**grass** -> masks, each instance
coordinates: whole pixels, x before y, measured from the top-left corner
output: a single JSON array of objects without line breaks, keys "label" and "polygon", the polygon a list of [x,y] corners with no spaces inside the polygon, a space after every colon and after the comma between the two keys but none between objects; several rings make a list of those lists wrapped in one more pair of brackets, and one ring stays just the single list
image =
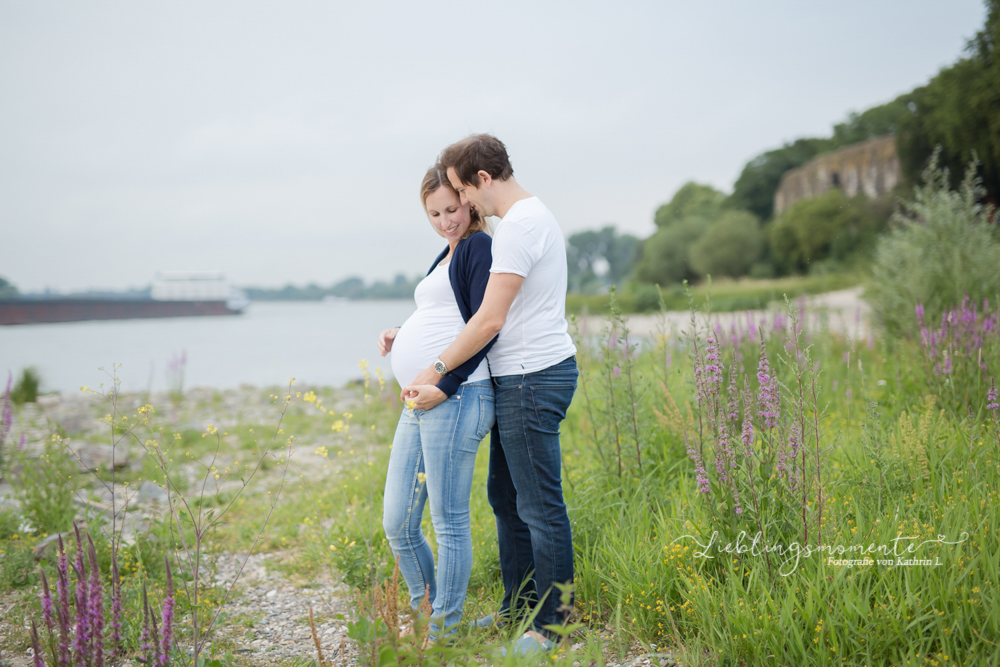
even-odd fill
[{"label": "grass", "polygon": [[[696,396],[690,344],[675,335],[642,347],[638,357],[622,355],[622,322],[615,323],[616,341],[580,341],[581,382],[563,430],[563,484],[574,532],[576,573],[575,630],[556,663],[618,661],[627,654],[668,651],[690,665],[901,665],[984,664],[1000,661],[1000,568],[994,555],[1000,552],[1000,444],[981,382],[965,393],[961,408],[949,408],[944,396],[927,399],[941,385],[928,369],[918,342],[874,337],[867,346],[824,332],[813,332],[803,343],[816,367],[817,402],[803,402],[807,441],[818,435],[819,455],[809,452],[808,470],[821,469],[823,477],[803,476],[809,537],[803,540],[799,496],[789,492],[774,469],[758,483],[771,485],[760,513],[772,542],[815,547],[820,526],[824,545],[892,545],[899,536],[930,540],[915,554],[932,564],[894,564],[837,565],[824,554],[775,555],[772,573],[763,555],[706,550],[715,530],[720,545],[756,531],[753,508],[734,514],[730,488],[715,478],[716,441],[705,440],[705,457],[714,488],[709,496],[699,493],[694,467],[686,451],[684,425],[705,416]],[[341,390],[313,388],[321,404],[338,408],[320,410],[305,389],[294,393],[282,428],[297,436],[291,476],[260,549],[295,554],[280,566],[287,574],[308,578],[327,571],[362,592],[367,607],[351,632],[395,660],[419,655],[424,664],[501,660],[495,651],[517,631],[475,633],[465,630],[448,652],[426,654],[379,626],[375,592],[392,579],[392,560],[381,529],[381,501],[388,451],[399,409],[391,398],[395,389],[372,379],[363,387]],[[474,562],[465,614],[470,619],[497,610],[501,596],[494,520],[485,493],[489,449],[484,442],[477,459],[471,506]],[[236,551],[248,545],[268,505],[266,489],[273,490],[274,468],[260,480],[260,492],[243,494],[212,538],[209,550]],[[17,591],[37,610],[26,549],[39,536],[9,535],[19,519],[0,512],[0,551],[5,551],[0,586]],[[790,340],[775,333],[765,349],[782,384],[783,414],[792,415],[797,408],[796,357]],[[755,392],[759,345],[752,337],[719,352],[727,366]],[[267,420],[228,425],[222,454],[232,460],[251,451]],[[198,430],[180,429],[175,459],[197,461],[216,446]],[[130,562],[150,562],[162,539],[141,546]],[[191,420],[222,408],[212,405],[185,405]],[[777,282],[745,288],[749,295],[783,287]],[[714,286],[713,305],[720,290],[736,296],[741,286]],[[162,575],[154,569],[132,566],[157,582]],[[153,471],[143,468],[130,481],[154,478]],[[403,592],[396,589],[396,604],[405,606]],[[231,623],[246,625],[254,619],[234,618]],[[435,545],[428,517],[423,525]]]}]

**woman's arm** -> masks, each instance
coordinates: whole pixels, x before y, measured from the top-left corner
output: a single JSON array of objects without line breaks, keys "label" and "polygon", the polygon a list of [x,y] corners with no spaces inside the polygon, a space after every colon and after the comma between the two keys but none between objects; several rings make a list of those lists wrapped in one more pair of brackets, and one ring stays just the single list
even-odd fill
[{"label": "woman's arm", "polygon": [[[468,245],[456,269],[459,269],[457,299],[461,299],[468,306],[467,323],[475,316],[482,304],[490,277],[490,270],[492,263],[491,238],[484,234],[477,234],[464,241]],[[494,335],[488,343],[461,364],[457,364],[450,374],[437,382],[437,387],[449,396],[454,394],[457,389],[477,369],[498,337]]]}]

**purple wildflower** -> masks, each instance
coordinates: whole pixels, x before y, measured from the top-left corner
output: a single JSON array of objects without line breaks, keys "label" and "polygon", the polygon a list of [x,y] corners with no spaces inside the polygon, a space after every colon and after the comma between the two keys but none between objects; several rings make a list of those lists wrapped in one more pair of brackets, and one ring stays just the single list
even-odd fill
[{"label": "purple wildflower", "polygon": [[49,647],[53,654],[53,658],[55,658],[55,650],[54,631],[55,623],[53,617],[53,601],[51,596],[51,592],[44,569],[40,570],[42,585],[42,603],[43,619],[47,632],[47,638]]},{"label": "purple wildflower", "polygon": [[75,607],[76,629],[73,648],[74,656],[74,661],[77,665],[89,663],[90,620],[87,579],[84,561],[84,549],[78,526],[73,522],[77,546],[76,558],[74,564],[77,579],[75,593]]},{"label": "purple wildflower", "polygon": [[[942,314],[939,327],[930,329],[925,325],[920,326],[920,339],[932,371],[936,376],[949,376],[963,369],[967,364],[976,363],[984,374],[989,370],[982,358],[983,348],[988,339],[996,339],[998,332],[997,325],[1000,320],[1000,313],[989,311],[989,301],[984,301],[981,313],[978,306],[966,296],[957,307]],[[918,310],[918,323],[922,323],[919,316],[922,314]]]},{"label": "purple wildflower", "polygon": [[149,667],[154,667],[154,663],[155,653],[152,641],[153,639],[150,627],[151,615],[148,600],[146,584],[144,579],[142,593],[143,617],[143,628],[140,635],[139,643],[139,647],[146,657],[140,660]]},{"label": "purple wildflower", "polygon": [[687,446],[687,453],[689,457],[695,465],[696,476],[698,487],[698,492],[707,495],[710,493],[710,483],[700,454],[694,447],[685,433],[685,439]]},{"label": "purple wildflower", "polygon": [[715,460],[716,471],[720,482],[724,483],[728,482],[727,464],[731,464],[732,454],[729,444],[729,436],[728,429],[725,422],[720,420],[720,426],[717,446]]},{"label": "purple wildflower", "polygon": [[728,405],[728,419],[735,424],[739,415],[738,393],[736,387],[733,369],[730,369],[730,381],[728,389],[729,396]]},{"label": "purple wildflower", "polygon": [[150,663],[150,667],[157,667],[159,664],[159,651],[161,643],[159,629],[155,615],[153,615],[151,610],[150,620],[151,626],[150,640],[154,662]]},{"label": "purple wildflower", "polygon": [[916,315],[918,326],[924,327],[924,317],[925,315],[924,308],[920,302],[917,302],[915,308]]},{"label": "purple wildflower", "polygon": [[45,667],[45,665],[41,650],[38,636],[37,627],[33,619],[31,622],[31,637],[33,652],[33,667]]},{"label": "purple wildflower", "polygon": [[738,515],[742,515],[743,511],[740,500],[737,484],[733,484],[732,488],[734,500],[734,512]]},{"label": "purple wildflower", "polygon": [[765,429],[770,430],[777,426],[780,415],[780,397],[776,377],[772,375],[768,359],[763,335],[761,335],[761,350],[758,368],[759,395],[758,402],[759,416],[763,420]]},{"label": "purple wildflower", "polygon": [[709,393],[707,387],[705,371],[703,361],[698,354],[696,350],[693,356],[693,372],[695,383],[697,404],[702,404],[706,401]]},{"label": "purple wildflower", "polygon": [[722,380],[722,372],[723,368],[718,354],[717,341],[713,334],[709,334],[706,341],[705,365],[704,369],[706,382],[710,393],[714,395],[718,395]]},{"label": "purple wildflower", "polygon": [[620,376],[621,370],[619,365],[615,364],[613,367],[612,372],[614,377],[617,378]]},{"label": "purple wildflower", "polygon": [[53,604],[50,589],[44,569],[41,569],[41,576],[43,590],[42,593],[42,604],[43,620],[51,636],[54,627],[53,610]]},{"label": "purple wildflower", "polygon": [[707,496],[710,492],[710,483],[705,469],[703,465],[699,465],[696,469],[698,492]]},{"label": "purple wildflower", "polygon": [[991,377],[991,385],[987,395],[987,410],[994,412],[995,416],[998,411],[1000,411],[1000,402],[998,402],[998,393],[995,381],[995,379]]},{"label": "purple wildflower", "polygon": [[91,644],[90,649],[92,660],[91,664],[97,667],[103,667],[103,630],[104,618],[103,593],[95,546],[90,535],[88,533],[88,554],[91,566],[91,575],[89,597],[89,608],[91,635]]},{"label": "purple wildflower", "polygon": [[162,613],[162,648],[157,667],[167,667],[169,660],[169,653],[171,649],[172,635],[172,627],[174,616],[174,604],[175,606],[173,583],[169,560],[165,555],[166,579],[166,587],[165,596]]},{"label": "purple wildflower", "polygon": [[19,452],[23,452],[25,448],[26,440],[26,434],[22,432],[18,445],[18,450]]},{"label": "purple wildflower", "polygon": [[745,410],[741,436],[741,442],[744,447],[745,455],[749,457],[753,456],[753,450],[752,446],[754,441],[754,433],[753,424],[749,412]]},{"label": "purple wildflower", "polygon": [[60,631],[58,656],[57,661],[58,667],[69,667],[70,661],[69,636],[70,620],[70,591],[68,569],[68,563],[64,544],[61,535],[58,539],[59,545],[59,559],[57,565],[57,593],[59,604],[57,608],[57,613]]},{"label": "purple wildflower", "polygon": [[801,448],[801,439],[798,427],[797,425],[792,427],[789,437],[789,442],[788,444],[789,454],[785,462],[789,464],[786,469],[788,481],[792,486],[795,491],[798,487],[797,477],[795,467],[798,459],[798,455]]}]

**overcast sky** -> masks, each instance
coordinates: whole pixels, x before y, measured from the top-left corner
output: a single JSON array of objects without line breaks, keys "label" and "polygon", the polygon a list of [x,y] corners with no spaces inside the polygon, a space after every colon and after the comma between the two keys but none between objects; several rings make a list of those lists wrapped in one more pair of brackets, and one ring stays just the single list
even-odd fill
[{"label": "overcast sky", "polygon": [[0,0],[0,274],[23,290],[143,287],[158,270],[221,269],[237,285],[329,284],[352,274],[371,279],[423,272],[443,243],[428,226],[418,199],[419,181],[442,147],[472,132],[493,132],[507,144],[519,182],[546,202],[567,234],[611,223],[644,237],[652,231],[652,211],[691,179],[728,191],[748,158],[797,137],[824,135],[849,112],[887,101],[928,79],[959,56],[986,16],[981,0],[874,0],[739,2],[246,2],[61,2]]}]

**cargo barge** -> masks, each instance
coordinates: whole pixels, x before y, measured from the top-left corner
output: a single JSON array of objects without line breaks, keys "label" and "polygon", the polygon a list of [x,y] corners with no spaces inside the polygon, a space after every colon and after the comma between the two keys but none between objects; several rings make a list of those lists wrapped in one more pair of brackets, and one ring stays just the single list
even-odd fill
[{"label": "cargo barge", "polygon": [[219,272],[178,272],[159,274],[150,291],[150,298],[47,297],[0,300],[0,325],[11,325],[99,320],[237,315],[250,303],[240,290],[227,286]]}]

